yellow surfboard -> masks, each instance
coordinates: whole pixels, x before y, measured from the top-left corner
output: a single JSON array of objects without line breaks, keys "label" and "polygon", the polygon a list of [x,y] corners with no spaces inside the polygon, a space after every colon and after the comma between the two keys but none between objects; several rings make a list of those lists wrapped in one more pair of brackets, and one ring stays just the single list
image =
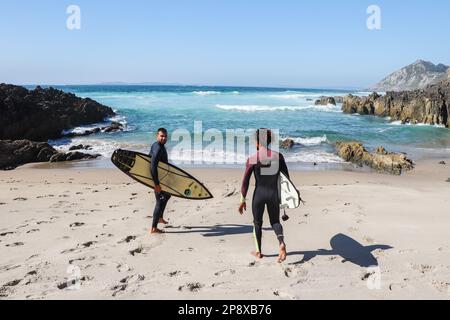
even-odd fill
[{"label": "yellow surfboard", "polygon": [[[158,167],[158,176],[162,191],[170,194],[176,197],[193,200],[204,200],[214,198],[207,188],[195,178],[183,170],[171,164],[159,162]],[[131,178],[151,188],[154,188],[154,182],[152,178],[150,170],[151,162],[151,156],[145,154],[127,150],[117,149],[113,154],[111,158],[112,163]]]}]

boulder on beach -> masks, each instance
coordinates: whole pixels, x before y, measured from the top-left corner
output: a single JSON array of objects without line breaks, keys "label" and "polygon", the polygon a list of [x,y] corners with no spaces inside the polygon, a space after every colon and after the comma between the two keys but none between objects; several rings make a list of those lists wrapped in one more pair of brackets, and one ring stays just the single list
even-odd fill
[{"label": "boulder on beach", "polygon": [[60,153],[47,143],[43,142],[35,142],[27,140],[0,140],[0,170],[12,170],[19,166],[29,163],[68,161],[87,159],[95,159],[101,155],[96,154],[92,155],[79,152]]},{"label": "boulder on beach", "polygon": [[371,153],[366,150],[362,143],[358,142],[337,142],[335,145],[339,156],[345,160],[362,166],[366,165],[380,171],[387,172],[393,174],[399,175],[404,171],[412,170],[414,166],[413,162],[402,153],[391,153],[382,147],[378,147],[374,153]]},{"label": "boulder on beach", "polygon": [[53,155],[58,152],[47,143],[43,142],[35,142],[27,140],[18,140],[14,141],[8,140],[0,140],[0,169],[2,170],[13,169],[23,164],[37,162],[48,162]]}]

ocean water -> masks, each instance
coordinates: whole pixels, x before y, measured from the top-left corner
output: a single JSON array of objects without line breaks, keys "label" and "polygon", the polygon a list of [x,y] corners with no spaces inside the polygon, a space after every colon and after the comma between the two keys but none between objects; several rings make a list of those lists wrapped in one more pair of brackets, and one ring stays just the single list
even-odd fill
[{"label": "ocean water", "polygon": [[[315,162],[319,164],[338,164],[343,162],[335,153],[333,143],[340,140],[357,140],[363,142],[369,150],[383,145],[388,151],[405,152],[413,159],[450,155],[450,130],[442,127],[423,125],[402,125],[385,118],[371,116],[349,115],[341,112],[341,105],[315,106],[314,101],[322,95],[331,96],[351,94],[367,96],[367,92],[309,89],[179,86],[104,86],[58,86],[57,88],[81,97],[89,97],[114,109],[117,115],[113,120],[123,123],[126,128],[124,132],[114,133],[102,133],[92,136],[51,141],[52,145],[64,151],[72,144],[88,144],[93,146],[92,153],[99,153],[107,160],[115,149],[120,148],[135,150],[147,153],[155,138],[156,128],[165,127],[169,130],[169,142],[167,146],[171,161],[178,164],[206,166],[218,166],[223,165],[242,166],[249,151],[244,142],[238,139],[233,148],[227,148],[226,130],[251,129],[262,127],[279,130],[279,139],[292,138],[296,144],[292,150],[284,151],[287,161],[293,165],[311,164]],[[187,145],[189,141],[197,147],[194,152],[196,162],[192,163],[192,153],[180,152],[180,140],[172,134],[175,133],[190,134],[182,141]],[[205,139],[211,133],[216,134],[216,140]],[[201,127],[201,132],[194,133],[194,126]],[[94,126],[81,127],[73,130],[80,131]]]}]

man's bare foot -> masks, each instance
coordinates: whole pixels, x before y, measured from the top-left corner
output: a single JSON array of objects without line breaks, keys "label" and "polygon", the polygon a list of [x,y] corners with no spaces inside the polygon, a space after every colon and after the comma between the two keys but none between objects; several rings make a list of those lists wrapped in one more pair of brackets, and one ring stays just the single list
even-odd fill
[{"label": "man's bare foot", "polygon": [[160,218],[158,222],[159,223],[161,223],[166,225],[170,222],[168,222],[162,218]]},{"label": "man's bare foot", "polygon": [[281,244],[280,247],[280,252],[278,258],[278,263],[280,263],[286,260],[287,253],[286,250],[286,246],[285,244]]},{"label": "man's bare foot", "polygon": [[263,254],[262,254],[259,252],[252,251],[251,254],[257,258],[262,259],[264,257]]},{"label": "man's bare foot", "polygon": [[152,228],[150,232],[152,234],[160,234],[165,233],[164,231],[157,228]]}]

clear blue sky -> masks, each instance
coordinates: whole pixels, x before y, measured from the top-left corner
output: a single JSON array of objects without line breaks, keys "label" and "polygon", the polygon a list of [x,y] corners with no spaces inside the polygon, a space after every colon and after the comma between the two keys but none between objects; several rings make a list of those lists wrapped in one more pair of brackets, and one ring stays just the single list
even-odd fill
[{"label": "clear blue sky", "polygon": [[[1,41],[0,82],[20,84],[80,84],[104,82],[165,82],[190,84],[311,87],[365,87],[378,81],[389,73],[420,58],[450,65],[450,2],[446,0],[425,1],[413,0],[327,0],[308,1],[290,0],[182,0],[176,1],[122,0],[42,0],[38,1],[20,0],[1,0],[0,5],[0,37]],[[382,30],[372,32],[366,28],[367,6],[375,4],[381,8]],[[66,9],[71,3],[81,7],[81,30],[69,31],[66,27]]]}]

